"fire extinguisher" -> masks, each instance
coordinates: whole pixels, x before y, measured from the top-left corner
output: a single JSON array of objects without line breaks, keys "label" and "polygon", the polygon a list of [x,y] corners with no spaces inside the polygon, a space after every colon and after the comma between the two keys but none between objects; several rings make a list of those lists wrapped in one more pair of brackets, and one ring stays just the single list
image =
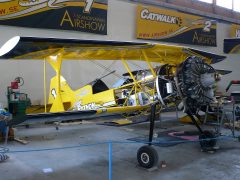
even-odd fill
[{"label": "fire extinguisher", "polygon": [[24,84],[24,79],[21,77],[17,77],[14,79],[15,80],[11,82],[11,89],[16,89],[14,90],[18,89],[20,89],[18,88]]},{"label": "fire extinguisher", "polygon": [[13,80],[15,81],[12,81],[10,87],[8,87],[8,94],[10,95],[10,99],[15,101],[15,100],[19,99],[16,97],[16,92],[18,92],[21,90],[18,88],[24,84],[24,79],[21,77],[17,77]]}]

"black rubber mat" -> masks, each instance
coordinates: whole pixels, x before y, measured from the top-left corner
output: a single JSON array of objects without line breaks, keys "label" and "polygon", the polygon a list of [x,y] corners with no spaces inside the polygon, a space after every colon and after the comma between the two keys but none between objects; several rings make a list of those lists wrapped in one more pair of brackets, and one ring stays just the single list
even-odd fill
[{"label": "black rubber mat", "polygon": [[[183,138],[181,137],[183,136],[191,136],[194,138],[198,138],[198,133],[196,132],[185,132],[181,133],[182,136],[179,135],[173,136],[172,136],[168,134],[175,133],[180,133],[180,131],[168,130],[170,131],[166,131],[157,133],[158,135],[158,137],[154,137],[153,140],[155,146],[163,147],[167,147],[176,145],[182,143],[189,141]],[[148,144],[148,136],[140,136],[138,137],[137,137],[126,139],[130,141],[141,142]]]},{"label": "black rubber mat", "polygon": [[113,126],[121,127],[122,126],[126,126],[142,123],[149,121],[147,120],[141,120],[143,121],[140,120],[138,121],[134,121],[130,123],[126,124],[119,124],[115,122],[112,121],[100,123],[97,123],[97,125]]}]

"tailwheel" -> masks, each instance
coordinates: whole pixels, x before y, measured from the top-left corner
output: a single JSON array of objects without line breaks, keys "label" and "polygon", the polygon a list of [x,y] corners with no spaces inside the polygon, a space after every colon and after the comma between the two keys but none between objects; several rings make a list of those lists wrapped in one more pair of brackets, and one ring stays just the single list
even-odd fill
[{"label": "tailwheel", "polygon": [[140,147],[137,153],[137,159],[140,166],[146,168],[151,168],[157,164],[158,160],[158,154],[156,150],[151,146],[147,145]]},{"label": "tailwheel", "polygon": [[210,151],[215,149],[214,148],[216,144],[217,140],[214,138],[216,138],[215,134],[211,131],[204,131],[203,133],[199,135],[200,144],[202,149],[206,151]]}]

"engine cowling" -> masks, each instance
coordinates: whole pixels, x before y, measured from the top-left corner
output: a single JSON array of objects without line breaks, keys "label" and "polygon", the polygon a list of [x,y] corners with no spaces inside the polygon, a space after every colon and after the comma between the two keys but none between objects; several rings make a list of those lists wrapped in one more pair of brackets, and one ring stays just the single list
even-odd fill
[{"label": "engine cowling", "polygon": [[176,103],[177,99],[178,99],[177,94],[176,88],[174,80],[173,66],[172,66],[168,64],[164,64],[164,65],[158,68],[156,72],[158,76],[157,75],[156,82],[156,90],[158,99],[163,106],[168,106],[168,104]]}]

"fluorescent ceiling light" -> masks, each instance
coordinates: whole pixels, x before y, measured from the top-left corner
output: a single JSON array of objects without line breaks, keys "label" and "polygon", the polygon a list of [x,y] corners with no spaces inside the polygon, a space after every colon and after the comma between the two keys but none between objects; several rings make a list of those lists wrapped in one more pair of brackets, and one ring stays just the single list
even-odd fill
[{"label": "fluorescent ceiling light", "polygon": [[5,43],[0,49],[0,56],[2,56],[6,54],[14,48],[18,43],[20,39],[20,36],[16,36],[12,38]]}]

